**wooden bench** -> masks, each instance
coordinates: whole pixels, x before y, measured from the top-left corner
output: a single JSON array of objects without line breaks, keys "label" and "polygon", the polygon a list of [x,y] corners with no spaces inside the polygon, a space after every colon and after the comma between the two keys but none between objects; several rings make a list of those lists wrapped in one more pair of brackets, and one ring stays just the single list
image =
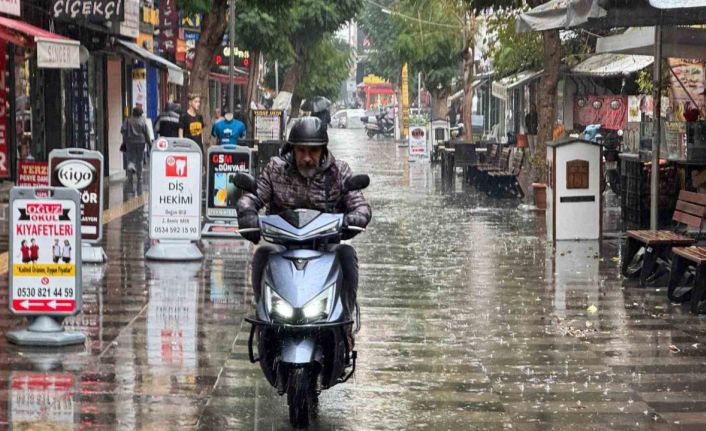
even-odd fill
[{"label": "wooden bench", "polygon": [[463,171],[463,179],[468,181],[471,169],[478,165],[478,161],[476,151],[477,144],[465,141],[456,141],[454,144],[454,172],[456,167],[461,167]]},{"label": "wooden bench", "polygon": [[[641,287],[646,286],[649,278],[655,276],[659,261],[669,264],[671,260],[671,252],[673,247],[688,246],[694,245],[700,235],[706,212],[706,195],[682,190],[679,197],[672,219],[675,225],[674,230],[641,230],[627,231],[622,255],[623,259],[621,269],[624,276],[628,278],[639,276]],[[637,254],[641,249],[645,249],[641,262],[633,263]],[[699,231],[695,238],[686,234],[689,228]]]},{"label": "wooden bench", "polygon": [[[706,247],[693,246],[689,247],[673,247],[672,263],[668,285],[668,296],[671,301],[680,303],[684,302],[691,301],[691,311],[698,314],[706,301]],[[694,272],[693,283],[681,284],[686,272],[689,267],[693,267]]]},{"label": "wooden bench", "polygon": [[474,175],[476,187],[483,192],[489,193],[491,188],[490,173],[493,172],[498,172],[507,171],[509,168],[509,163],[512,152],[512,147],[508,146],[504,146],[500,152],[495,163],[491,163],[480,165],[475,169],[475,173]]},{"label": "wooden bench", "polygon": [[494,197],[501,198],[505,197],[522,199],[525,195],[518,180],[522,167],[524,163],[526,154],[523,148],[516,148],[512,150],[512,160],[509,169],[502,171],[492,171],[488,173],[489,179],[489,183],[488,194]]}]

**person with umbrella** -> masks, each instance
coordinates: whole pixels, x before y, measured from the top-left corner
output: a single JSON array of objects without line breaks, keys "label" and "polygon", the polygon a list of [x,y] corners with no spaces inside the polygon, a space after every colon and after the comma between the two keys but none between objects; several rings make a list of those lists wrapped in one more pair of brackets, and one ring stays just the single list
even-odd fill
[{"label": "person with umbrella", "polygon": [[310,112],[312,116],[320,119],[322,124],[327,129],[331,122],[331,118],[330,111],[331,101],[325,97],[319,96],[315,96],[311,98],[306,100],[302,106],[302,110]]}]

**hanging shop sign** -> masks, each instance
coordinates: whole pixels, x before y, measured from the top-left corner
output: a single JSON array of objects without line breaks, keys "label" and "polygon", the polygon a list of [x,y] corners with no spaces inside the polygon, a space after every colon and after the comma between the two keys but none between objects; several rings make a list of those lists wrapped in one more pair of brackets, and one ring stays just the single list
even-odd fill
[{"label": "hanging shop sign", "polygon": [[202,157],[200,149],[194,142],[187,139],[168,139],[161,138],[153,146],[150,159],[151,182],[150,205],[150,227],[149,234],[151,239],[166,240],[184,240],[188,241],[200,239]]},{"label": "hanging shop sign", "polygon": [[49,182],[48,175],[48,163],[35,161],[20,160],[18,163],[18,169],[16,185],[23,187],[47,187]]},{"label": "hanging shop sign", "polygon": [[80,41],[37,38],[37,63],[39,68],[64,69],[78,69],[80,66]]},{"label": "hanging shop sign", "polygon": [[49,155],[49,165],[51,174],[50,187],[65,187],[77,190],[80,194],[81,226],[81,239],[88,242],[99,242],[102,237],[103,189],[103,155],[97,151],[92,151],[75,148],[76,149],[67,149],[53,150]]},{"label": "hanging shop sign", "polygon": [[16,187],[11,190],[10,199],[10,232],[9,291],[9,307],[12,313],[19,315],[71,316],[77,314],[81,308],[80,221],[79,193],[75,190],[59,188],[24,188]]},{"label": "hanging shop sign", "polygon": [[110,21],[114,22],[123,21],[125,12],[123,0],[54,0],[52,8],[53,16],[55,18],[71,20],[78,19],[83,19],[95,22],[105,22]]},{"label": "hanging shop sign", "polygon": [[6,43],[0,43],[0,178],[8,178],[11,176],[10,167],[10,155],[8,141],[8,136],[7,132],[8,128],[7,120],[9,115],[7,110],[8,102],[8,93],[6,75],[7,68],[6,49]]},{"label": "hanging shop sign", "polygon": [[20,0],[0,0],[0,12],[4,13],[9,15],[20,16],[21,14]]},{"label": "hanging shop sign", "polygon": [[254,118],[254,139],[261,142],[264,141],[279,140],[283,140],[284,131],[283,110],[253,110],[252,114]]},{"label": "hanging shop sign", "polygon": [[179,15],[175,0],[165,0],[160,2],[159,21],[159,31],[160,29],[159,42],[160,54],[170,60],[175,60],[176,46],[178,37]]}]

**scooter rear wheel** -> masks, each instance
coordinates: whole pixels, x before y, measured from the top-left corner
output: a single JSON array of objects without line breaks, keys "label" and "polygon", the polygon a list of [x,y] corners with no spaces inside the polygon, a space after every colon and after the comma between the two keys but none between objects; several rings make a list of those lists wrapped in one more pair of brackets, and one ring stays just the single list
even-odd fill
[{"label": "scooter rear wheel", "polygon": [[287,392],[288,398],[290,423],[296,428],[304,428],[308,426],[312,415],[312,411],[315,407],[315,394],[312,387],[309,371],[305,368],[295,368],[290,371],[288,382],[288,388]]}]

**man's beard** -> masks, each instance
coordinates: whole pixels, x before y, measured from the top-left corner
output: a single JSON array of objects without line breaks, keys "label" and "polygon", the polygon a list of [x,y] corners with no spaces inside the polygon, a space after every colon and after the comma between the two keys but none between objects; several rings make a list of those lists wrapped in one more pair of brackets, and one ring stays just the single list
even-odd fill
[{"label": "man's beard", "polygon": [[312,178],[316,173],[316,168],[314,167],[304,167],[298,166],[298,170],[303,177],[309,179],[307,178]]}]

